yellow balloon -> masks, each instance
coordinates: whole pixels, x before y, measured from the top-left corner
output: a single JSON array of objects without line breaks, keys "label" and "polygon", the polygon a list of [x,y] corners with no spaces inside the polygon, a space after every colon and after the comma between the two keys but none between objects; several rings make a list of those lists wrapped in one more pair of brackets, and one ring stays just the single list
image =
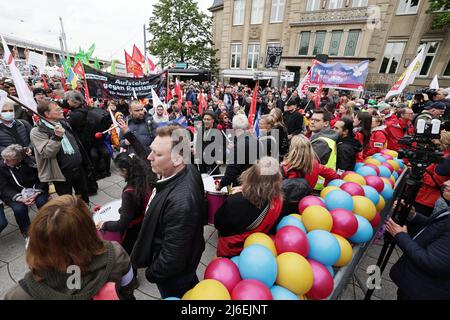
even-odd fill
[{"label": "yellow balloon", "polygon": [[224,285],[218,281],[213,279],[206,279],[208,280],[203,280],[198,283],[191,291],[192,291],[189,296],[190,300],[231,300],[230,294]]},{"label": "yellow balloon", "polygon": [[291,252],[281,253],[277,258],[278,272],[276,283],[279,285],[289,290],[297,295],[304,295],[312,288],[313,282],[313,271],[311,266],[307,260],[299,254]]},{"label": "yellow balloon", "polygon": [[394,158],[398,158],[398,152],[397,152],[393,150],[384,150],[383,153],[386,154],[387,154],[393,157]]},{"label": "yellow balloon", "polygon": [[294,217],[300,220],[301,222],[302,220],[302,216],[298,214],[290,214],[290,216]]},{"label": "yellow balloon", "polygon": [[258,232],[259,233],[254,233],[247,237],[244,243],[244,248],[245,248],[253,244],[258,244],[263,246],[267,248],[272,252],[275,257],[277,256],[277,253],[275,245],[272,239],[266,234]]},{"label": "yellow balloon", "polygon": [[398,169],[400,168],[398,163],[394,160],[387,160],[386,162],[393,166],[394,170],[396,171],[400,170]]},{"label": "yellow balloon", "polygon": [[352,247],[348,240],[347,240],[343,237],[339,235],[332,233],[338,241],[341,249],[341,254],[339,260],[333,266],[340,267],[347,265],[352,259],[352,255],[353,253],[352,251]]},{"label": "yellow balloon", "polygon": [[366,185],[366,182],[364,177],[358,174],[354,173],[349,173],[351,174],[348,174],[342,179],[347,182],[352,182],[356,183],[360,185]]},{"label": "yellow balloon", "polygon": [[370,221],[375,217],[377,211],[376,207],[370,199],[362,196],[353,196],[352,198],[354,203],[354,207],[353,212],[354,213],[363,217]]},{"label": "yellow balloon", "polygon": [[191,289],[185,293],[182,298],[182,300],[191,300],[191,296],[192,292],[193,289]]},{"label": "yellow balloon", "polygon": [[320,230],[331,231],[333,224],[333,220],[331,215],[327,209],[320,206],[309,206],[303,211],[302,216],[302,220],[303,224],[307,230],[309,232],[313,230]]},{"label": "yellow balloon", "polygon": [[329,187],[325,187],[320,193],[320,196],[324,199],[329,192],[336,190],[340,190],[340,188],[336,186],[327,186]]},{"label": "yellow balloon", "polygon": [[395,180],[394,176],[390,175],[392,176],[389,178],[395,185],[396,180]]},{"label": "yellow balloon", "polygon": [[298,296],[299,300],[307,300],[307,297],[303,295],[298,295],[297,298]]},{"label": "yellow balloon", "polygon": [[364,160],[364,163],[367,164],[373,164],[379,166],[377,165],[381,165],[381,162],[375,159],[371,158],[368,158]]},{"label": "yellow balloon", "polygon": [[[389,178],[385,177],[381,177],[382,180],[392,187],[393,187],[392,182]],[[395,181],[394,182],[395,184]]]},{"label": "yellow balloon", "polygon": [[383,197],[380,194],[380,199],[377,205],[376,204],[376,209],[379,213],[380,212],[384,209],[385,205],[385,201]]}]

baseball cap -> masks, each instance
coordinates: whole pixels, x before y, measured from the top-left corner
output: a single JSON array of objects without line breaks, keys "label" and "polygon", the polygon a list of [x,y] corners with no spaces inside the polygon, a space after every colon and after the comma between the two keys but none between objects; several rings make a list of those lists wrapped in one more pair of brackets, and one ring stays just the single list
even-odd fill
[{"label": "baseball cap", "polygon": [[446,107],[445,103],[438,101],[436,102],[434,102],[429,105],[425,107],[426,110],[435,109],[445,110],[446,108]]},{"label": "baseball cap", "polygon": [[386,110],[386,109],[390,109],[391,107],[388,103],[382,102],[380,102],[377,106],[379,112],[382,112]]}]

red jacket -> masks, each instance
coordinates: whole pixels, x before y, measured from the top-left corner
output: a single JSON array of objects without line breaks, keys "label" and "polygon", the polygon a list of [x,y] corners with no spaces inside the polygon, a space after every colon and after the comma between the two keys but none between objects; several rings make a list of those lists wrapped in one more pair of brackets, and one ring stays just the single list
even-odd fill
[{"label": "red jacket", "polygon": [[404,135],[413,135],[414,133],[414,127],[412,123],[412,121],[406,120],[402,118],[399,118],[399,123],[403,131]]},{"label": "red jacket", "polygon": [[363,153],[363,157],[365,158],[374,154],[381,152],[381,150],[385,149],[387,142],[387,135],[385,131],[386,126],[378,126],[380,127],[373,128],[372,131],[369,143],[369,145],[364,147]]},{"label": "red jacket", "polygon": [[404,136],[404,133],[402,128],[399,122],[399,120],[393,113],[386,118],[385,123],[386,128],[385,131],[387,134],[387,147],[388,149],[398,151],[399,147],[400,148],[398,144],[398,140]]},{"label": "red jacket", "polygon": [[[364,149],[364,138],[363,134],[359,131],[358,130],[355,134],[355,139],[360,142]],[[363,151],[356,153],[356,162],[363,162],[364,160],[363,155]]]},{"label": "red jacket", "polygon": [[321,176],[325,179],[325,186],[332,180],[340,178],[334,169],[328,168],[321,164],[315,159],[313,169],[311,173],[305,175],[301,172],[296,170],[288,170],[288,165],[282,165],[282,170],[284,171],[284,175],[287,179],[298,178],[304,178],[308,183],[313,190],[318,180],[318,177]]}]

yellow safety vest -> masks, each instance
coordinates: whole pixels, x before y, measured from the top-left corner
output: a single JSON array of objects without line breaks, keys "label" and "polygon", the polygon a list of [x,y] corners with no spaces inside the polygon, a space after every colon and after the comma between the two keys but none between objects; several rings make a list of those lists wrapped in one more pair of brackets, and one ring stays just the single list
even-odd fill
[{"label": "yellow safety vest", "polygon": [[[316,140],[320,139],[324,140],[327,144],[331,151],[328,161],[325,165],[325,167],[330,168],[334,170],[336,170],[337,157],[337,142],[332,139],[324,137],[320,137],[311,142],[317,141]],[[319,176],[316,184],[314,188],[314,190],[320,191],[324,188],[325,178]]]}]

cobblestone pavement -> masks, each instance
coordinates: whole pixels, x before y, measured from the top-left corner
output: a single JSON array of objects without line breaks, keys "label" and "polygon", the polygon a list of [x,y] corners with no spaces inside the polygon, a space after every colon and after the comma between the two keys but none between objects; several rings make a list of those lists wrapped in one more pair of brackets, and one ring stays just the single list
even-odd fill
[{"label": "cobblestone pavement", "polygon": [[[24,276],[28,269],[25,260],[25,243],[16,223],[12,212],[10,208],[5,208],[7,219],[9,223],[7,227],[0,235],[0,299],[3,299],[5,294]],[[365,285],[367,279],[366,268],[370,265],[375,264],[381,249],[381,244],[375,244],[369,248],[359,264],[354,275],[349,282],[340,297],[341,300],[361,300],[364,296],[361,286]],[[120,198],[124,183],[123,179],[114,173],[112,176],[99,181],[99,191],[97,195],[90,198],[93,205],[103,205],[109,202]],[[216,230],[211,226],[204,226],[204,234],[206,245],[197,272],[199,279],[203,279],[203,275],[207,265],[216,256],[216,251],[218,235]],[[389,270],[401,254],[400,249],[396,248],[382,277],[381,289],[374,292],[373,300],[389,300],[396,299],[396,292],[397,288],[389,278]],[[156,285],[149,283],[145,278],[144,269],[140,269],[138,273],[140,284],[139,288],[135,291],[135,295],[138,300],[156,300],[161,298]],[[30,211],[30,219],[34,218],[37,210],[34,206]]]}]

